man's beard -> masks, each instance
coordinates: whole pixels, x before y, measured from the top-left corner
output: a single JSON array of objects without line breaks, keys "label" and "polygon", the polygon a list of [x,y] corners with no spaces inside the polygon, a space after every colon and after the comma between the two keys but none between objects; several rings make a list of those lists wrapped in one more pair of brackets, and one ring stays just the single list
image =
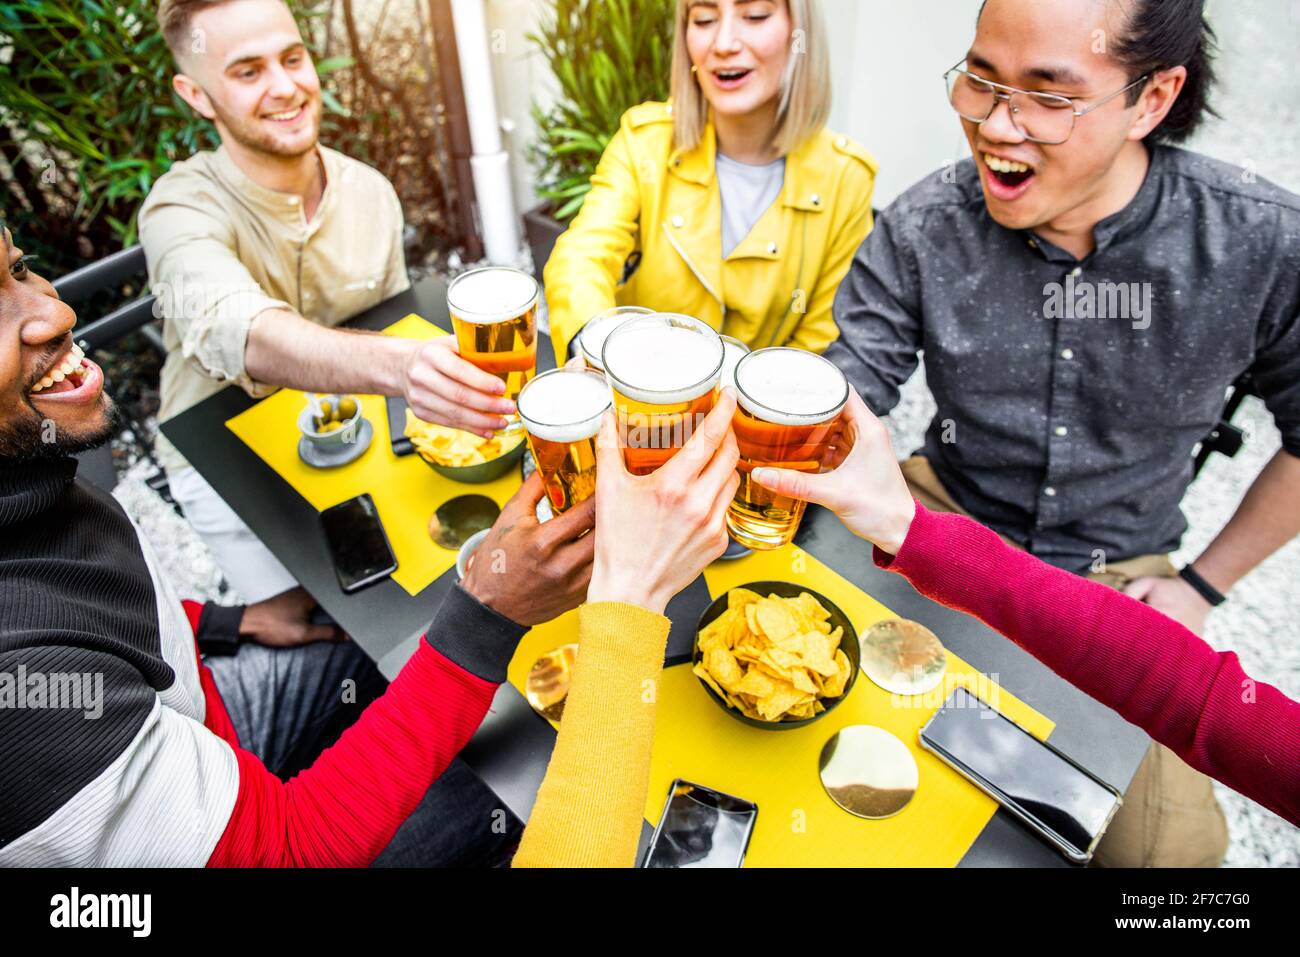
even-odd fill
[{"label": "man's beard", "polygon": [[255,121],[248,121],[241,117],[237,122],[217,105],[215,100],[209,97],[210,102],[218,120],[230,136],[243,147],[249,150],[280,158],[295,158],[315,150],[319,137],[320,103],[319,98],[303,104],[305,109],[312,111],[316,125],[316,133],[308,147],[290,149],[281,144]]},{"label": "man's beard", "polygon": [[87,451],[103,444],[119,431],[122,423],[121,415],[115,404],[105,396],[103,420],[98,426],[79,433],[68,433],[58,427],[52,419],[44,418],[33,408],[31,416],[23,416],[14,422],[0,424],[0,461],[14,463],[57,460]]}]

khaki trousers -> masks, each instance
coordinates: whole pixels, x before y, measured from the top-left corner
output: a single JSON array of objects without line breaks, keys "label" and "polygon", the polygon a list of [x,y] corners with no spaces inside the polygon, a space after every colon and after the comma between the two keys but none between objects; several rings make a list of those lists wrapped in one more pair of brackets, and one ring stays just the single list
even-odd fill
[{"label": "khaki trousers", "polygon": [[[1124,796],[1124,802],[1096,849],[1094,864],[1109,867],[1217,867],[1223,860],[1229,843],[1226,820],[1213,794],[1211,780],[1190,767],[1165,746],[1153,742]],[[925,457],[915,455],[900,465],[914,498],[931,511],[969,515],[952,498]],[[1105,570],[1087,577],[1119,590],[1136,578],[1148,576],[1173,577],[1177,573],[1167,555],[1148,555],[1109,564]],[[1003,536],[1014,547],[1021,547]]]}]

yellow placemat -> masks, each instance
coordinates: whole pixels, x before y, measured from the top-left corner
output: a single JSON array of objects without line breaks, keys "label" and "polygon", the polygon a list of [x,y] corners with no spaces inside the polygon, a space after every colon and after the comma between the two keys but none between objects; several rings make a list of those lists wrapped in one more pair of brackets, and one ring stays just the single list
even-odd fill
[{"label": "yellow placemat", "polygon": [[[849,698],[823,719],[798,730],[764,731],[747,727],[724,713],[704,692],[689,663],[666,669],[661,679],[652,766],[644,814],[651,824],[657,823],[672,780],[680,777],[754,801],[760,809],[745,866],[953,866],[961,859],[996,810],[997,804],[918,745],[917,732],[959,682],[1039,737],[1046,738],[1055,724],[987,679],[949,650],[946,680],[934,692],[919,698],[892,697],[860,673]],[[818,760],[823,743],[836,731],[850,724],[873,724],[896,734],[916,757],[920,776],[917,794],[900,815],[881,821],[860,820],[839,809],[826,795],[818,776]],[[806,584],[842,607],[860,633],[876,622],[896,615],[806,552],[790,546],[731,562],[717,562],[704,572],[711,595],[751,581],[780,580]],[[509,669],[509,679],[521,692],[531,662],[557,646],[577,640],[577,614],[573,612],[526,634]]]},{"label": "yellow placemat", "polygon": [[[517,469],[492,483],[480,485],[459,484],[433,471],[417,454],[400,457],[393,455],[384,398],[376,396],[359,396],[364,414],[375,430],[371,445],[357,461],[335,469],[317,469],[303,463],[296,452],[300,435],[296,419],[307,401],[302,391],[282,389],[226,423],[230,429],[319,512],[367,491],[372,496],[399,563],[392,579],[414,596],[455,565],[456,552],[435,545],[427,533],[430,516],[443,503],[458,495],[481,493],[503,505],[521,485]],[[420,340],[447,334],[416,315],[410,315],[384,330],[384,334]]]}]

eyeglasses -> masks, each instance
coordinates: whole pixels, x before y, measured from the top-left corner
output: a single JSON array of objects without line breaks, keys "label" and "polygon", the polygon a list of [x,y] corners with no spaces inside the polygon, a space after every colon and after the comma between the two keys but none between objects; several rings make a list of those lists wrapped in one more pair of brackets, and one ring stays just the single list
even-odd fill
[{"label": "eyeglasses", "polygon": [[994,114],[1000,100],[1007,103],[1012,123],[1028,140],[1047,145],[1061,145],[1072,135],[1076,120],[1147,81],[1150,75],[1144,75],[1127,86],[1086,107],[1081,107],[1077,100],[1054,94],[1023,90],[990,81],[962,69],[965,59],[945,73],[949,102],[961,117],[977,124],[983,124]]}]

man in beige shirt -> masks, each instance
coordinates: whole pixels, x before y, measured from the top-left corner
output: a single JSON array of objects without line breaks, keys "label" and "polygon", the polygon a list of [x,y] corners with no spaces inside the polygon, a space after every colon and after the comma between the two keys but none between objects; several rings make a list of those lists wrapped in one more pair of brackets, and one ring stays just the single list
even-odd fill
[{"label": "man in beige shirt", "polygon": [[[515,407],[502,396],[502,383],[457,356],[453,336],[426,343],[332,328],[409,286],[402,246],[403,216],[396,193],[382,174],[318,143],[322,96],[315,68],[284,0],[162,0],[158,20],[179,69],[172,86],[194,110],[215,123],[222,146],[179,163],[157,181],[140,212],[139,227],[153,290],[159,298],[169,353],[163,369],[160,419],[165,421],[232,383],[259,397],[281,386],[324,392],[402,395],[420,418],[489,435]],[[159,447],[173,493],[190,521],[205,539],[232,585],[251,602],[293,589],[295,580],[169,442],[160,437]]]}]

